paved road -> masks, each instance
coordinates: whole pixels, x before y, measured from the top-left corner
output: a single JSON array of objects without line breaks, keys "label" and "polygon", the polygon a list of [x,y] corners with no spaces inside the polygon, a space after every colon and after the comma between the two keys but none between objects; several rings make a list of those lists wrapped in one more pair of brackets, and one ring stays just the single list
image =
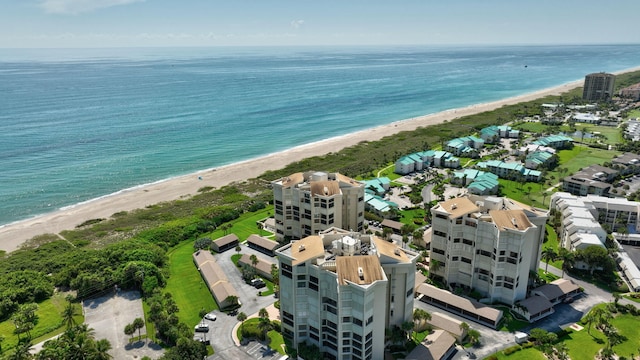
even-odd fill
[{"label": "paved road", "polygon": [[[214,322],[209,322],[210,326],[210,331],[208,335],[215,352],[213,356],[209,357],[210,360],[232,360],[253,358],[255,354],[247,354],[251,344],[239,347],[234,344],[232,337],[233,328],[238,322],[235,316],[230,316],[224,313],[216,312],[218,319]],[[258,296],[258,290],[247,284],[242,280],[240,272],[236,267],[231,260],[231,256],[237,253],[232,249],[221,254],[216,255],[216,260],[238,293],[242,305],[239,311],[243,312],[248,315],[250,315],[269,305],[274,303],[276,300],[274,296]],[[254,255],[268,260],[277,264],[277,259],[273,258],[254,250],[242,243],[242,254]]]}]

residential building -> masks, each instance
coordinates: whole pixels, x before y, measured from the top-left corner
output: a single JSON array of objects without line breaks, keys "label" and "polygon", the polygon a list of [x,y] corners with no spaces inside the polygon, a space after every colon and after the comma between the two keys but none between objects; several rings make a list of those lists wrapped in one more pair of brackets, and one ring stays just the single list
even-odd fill
[{"label": "residential building", "polygon": [[537,151],[530,153],[526,156],[525,161],[525,167],[532,169],[545,168],[549,166],[553,163],[556,158],[553,154],[548,152],[542,151]]},{"label": "residential building", "polygon": [[359,231],[363,229],[364,217],[364,202],[365,184],[338,173],[316,172],[306,172],[304,173],[296,173],[272,182],[275,208],[274,215],[276,223],[276,238],[280,241],[286,238],[293,239],[299,239],[329,228],[338,227]]},{"label": "residential building", "polygon": [[572,118],[575,122],[582,123],[597,125],[601,122],[601,118],[597,115],[592,113],[576,113],[572,115]]},{"label": "residential building", "polygon": [[574,174],[564,178],[562,182],[562,190],[571,194],[585,196],[589,194],[603,196],[607,196],[612,187],[611,183],[618,174],[618,171],[610,168],[599,165],[592,165],[583,169],[582,169]]},{"label": "residential building", "polygon": [[458,185],[467,186],[468,191],[473,194],[480,195],[494,195],[498,193],[499,185],[498,176],[492,173],[490,173],[473,169],[466,169],[454,172],[451,176],[451,182]]},{"label": "residential building", "polygon": [[240,305],[239,296],[232,284],[228,280],[225,273],[216,261],[214,256],[208,251],[200,250],[195,252],[192,256],[195,265],[198,270],[220,309],[234,308]]},{"label": "residential building", "polygon": [[366,192],[364,200],[365,202],[365,209],[370,212],[377,214],[379,216],[384,217],[388,213],[394,209],[398,210],[398,205],[394,202],[386,200],[380,196],[376,195]]},{"label": "residential building", "polygon": [[490,160],[477,163],[477,167],[488,171],[496,175],[501,178],[513,180],[517,180],[522,179],[526,181],[538,182],[542,180],[542,173],[537,170],[528,169],[518,162],[505,162],[498,160]]},{"label": "residential building", "polygon": [[486,143],[493,144],[498,142],[502,138],[519,138],[520,131],[513,129],[509,126],[503,125],[499,126],[493,125],[484,128],[480,130],[480,136],[482,140]]},{"label": "residential building", "polygon": [[625,137],[633,141],[640,141],[640,121],[637,119],[633,120],[631,120],[627,121],[626,126],[627,124],[625,131]]},{"label": "residential building", "polygon": [[[640,226],[638,214],[640,213],[640,202],[630,201],[623,198],[610,198],[592,195],[581,197],[563,192],[557,192],[552,195],[550,202],[550,208],[561,213],[562,227],[559,237],[561,243],[565,248],[573,250],[577,249],[576,242],[581,241],[582,246],[593,245],[604,246],[607,232],[601,226],[605,226],[613,231],[625,228],[628,233],[635,234]],[[595,241],[594,236],[599,240]]]},{"label": "residential building", "polygon": [[584,83],[582,99],[590,101],[606,101],[611,99],[614,93],[615,75],[607,73],[601,72],[599,73],[594,73],[586,75]]},{"label": "residential building", "polygon": [[431,259],[439,262],[443,266],[432,274],[442,279],[445,284],[451,288],[461,287],[465,289],[473,289],[484,295],[486,300],[512,304],[526,297],[530,271],[537,271],[547,215],[547,211],[522,204],[510,199],[501,197],[470,195],[441,202],[432,208],[432,220]]},{"label": "residential building", "polygon": [[640,100],[640,83],[621,89],[619,92],[620,97],[631,99],[636,101]]},{"label": "residential building", "polygon": [[229,234],[212,241],[211,250],[215,251],[219,253],[223,252],[236,247],[239,243],[239,238],[234,234]]},{"label": "residential building", "polygon": [[540,138],[532,142],[533,145],[539,145],[549,147],[556,149],[562,149],[571,148],[573,144],[573,139],[569,137],[562,135],[550,135],[545,137]]},{"label": "residential building", "polygon": [[453,139],[447,142],[443,148],[456,156],[469,157],[474,158],[478,158],[480,150],[484,147],[484,140],[481,139],[474,136],[467,136]]},{"label": "residential building", "polygon": [[635,174],[640,173],[640,155],[632,153],[627,152],[617,156],[611,160],[612,165],[620,170],[620,174],[623,175]]},{"label": "residential building", "polygon": [[515,155],[527,155],[534,152],[542,151],[547,152],[551,154],[555,154],[557,152],[554,148],[541,145],[532,144],[528,144],[524,146],[523,146],[518,149],[514,150],[513,153]]},{"label": "residential building", "polygon": [[418,254],[372,235],[332,228],[290,243],[277,250],[280,266],[280,312],[283,336],[295,344],[305,342],[318,346],[325,359],[380,359],[384,358],[385,329],[394,327],[412,319],[416,264]]}]

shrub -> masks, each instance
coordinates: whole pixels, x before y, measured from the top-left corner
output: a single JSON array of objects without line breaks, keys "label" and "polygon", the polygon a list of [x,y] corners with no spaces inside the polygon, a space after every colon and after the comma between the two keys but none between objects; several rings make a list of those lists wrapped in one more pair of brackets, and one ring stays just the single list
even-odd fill
[{"label": "shrub", "polygon": [[523,348],[519,345],[516,345],[512,346],[503,350],[503,352],[505,355],[509,355],[516,352],[521,350]]},{"label": "shrub", "polygon": [[496,355],[492,355],[488,357],[487,356],[486,360],[498,360],[498,357]]}]

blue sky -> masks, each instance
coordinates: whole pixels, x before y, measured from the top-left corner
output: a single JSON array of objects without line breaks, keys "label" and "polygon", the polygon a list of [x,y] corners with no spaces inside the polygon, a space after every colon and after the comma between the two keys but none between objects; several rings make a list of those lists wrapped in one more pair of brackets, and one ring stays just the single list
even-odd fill
[{"label": "blue sky", "polygon": [[0,47],[103,47],[178,46],[331,45],[447,44],[454,45],[507,44],[579,44],[640,43],[640,34],[637,28],[640,0],[595,1],[591,0],[395,0],[156,0],[0,0]]}]

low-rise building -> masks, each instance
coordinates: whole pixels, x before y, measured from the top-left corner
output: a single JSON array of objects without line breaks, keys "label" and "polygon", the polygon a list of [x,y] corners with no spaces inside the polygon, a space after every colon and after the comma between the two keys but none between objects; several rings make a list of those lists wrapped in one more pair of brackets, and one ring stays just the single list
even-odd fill
[{"label": "low-rise building", "polygon": [[592,165],[583,169],[582,169],[574,174],[564,178],[562,182],[562,190],[575,195],[585,196],[590,194],[602,196],[608,196],[612,186],[611,183],[619,173],[618,171],[610,168],[599,165]]},{"label": "low-rise building", "polygon": [[520,133],[519,130],[512,129],[510,126],[504,125],[499,126],[493,125],[484,128],[480,130],[480,136],[485,143],[494,144],[498,142],[502,138],[519,138]]},{"label": "low-rise building", "polygon": [[214,256],[209,251],[199,250],[193,254],[193,261],[214,298],[217,304],[220,309],[232,308],[240,305],[238,294],[235,289],[228,280],[225,273],[217,263]]},{"label": "low-rise building", "polygon": [[453,139],[447,142],[444,147],[444,150],[448,151],[457,156],[476,158],[479,156],[479,152],[484,146],[484,140],[481,139],[474,136],[467,136]]},{"label": "low-rise building", "polygon": [[239,238],[234,234],[229,234],[212,241],[211,249],[219,253],[235,248],[239,243]]},{"label": "low-rise building", "polygon": [[542,173],[537,170],[532,170],[525,167],[520,162],[505,162],[497,160],[490,160],[483,162],[479,162],[476,166],[481,169],[489,171],[501,178],[513,180],[524,179],[525,181],[538,182],[542,180]]},{"label": "low-rise building", "polygon": [[543,137],[537,140],[532,142],[531,144],[551,147],[555,149],[564,149],[572,147],[573,143],[573,139],[569,137],[562,135],[551,135],[549,136]]},{"label": "low-rise building", "polygon": [[531,169],[546,168],[552,165],[556,157],[552,154],[545,151],[537,151],[530,153],[526,156],[525,161],[525,167]]}]

